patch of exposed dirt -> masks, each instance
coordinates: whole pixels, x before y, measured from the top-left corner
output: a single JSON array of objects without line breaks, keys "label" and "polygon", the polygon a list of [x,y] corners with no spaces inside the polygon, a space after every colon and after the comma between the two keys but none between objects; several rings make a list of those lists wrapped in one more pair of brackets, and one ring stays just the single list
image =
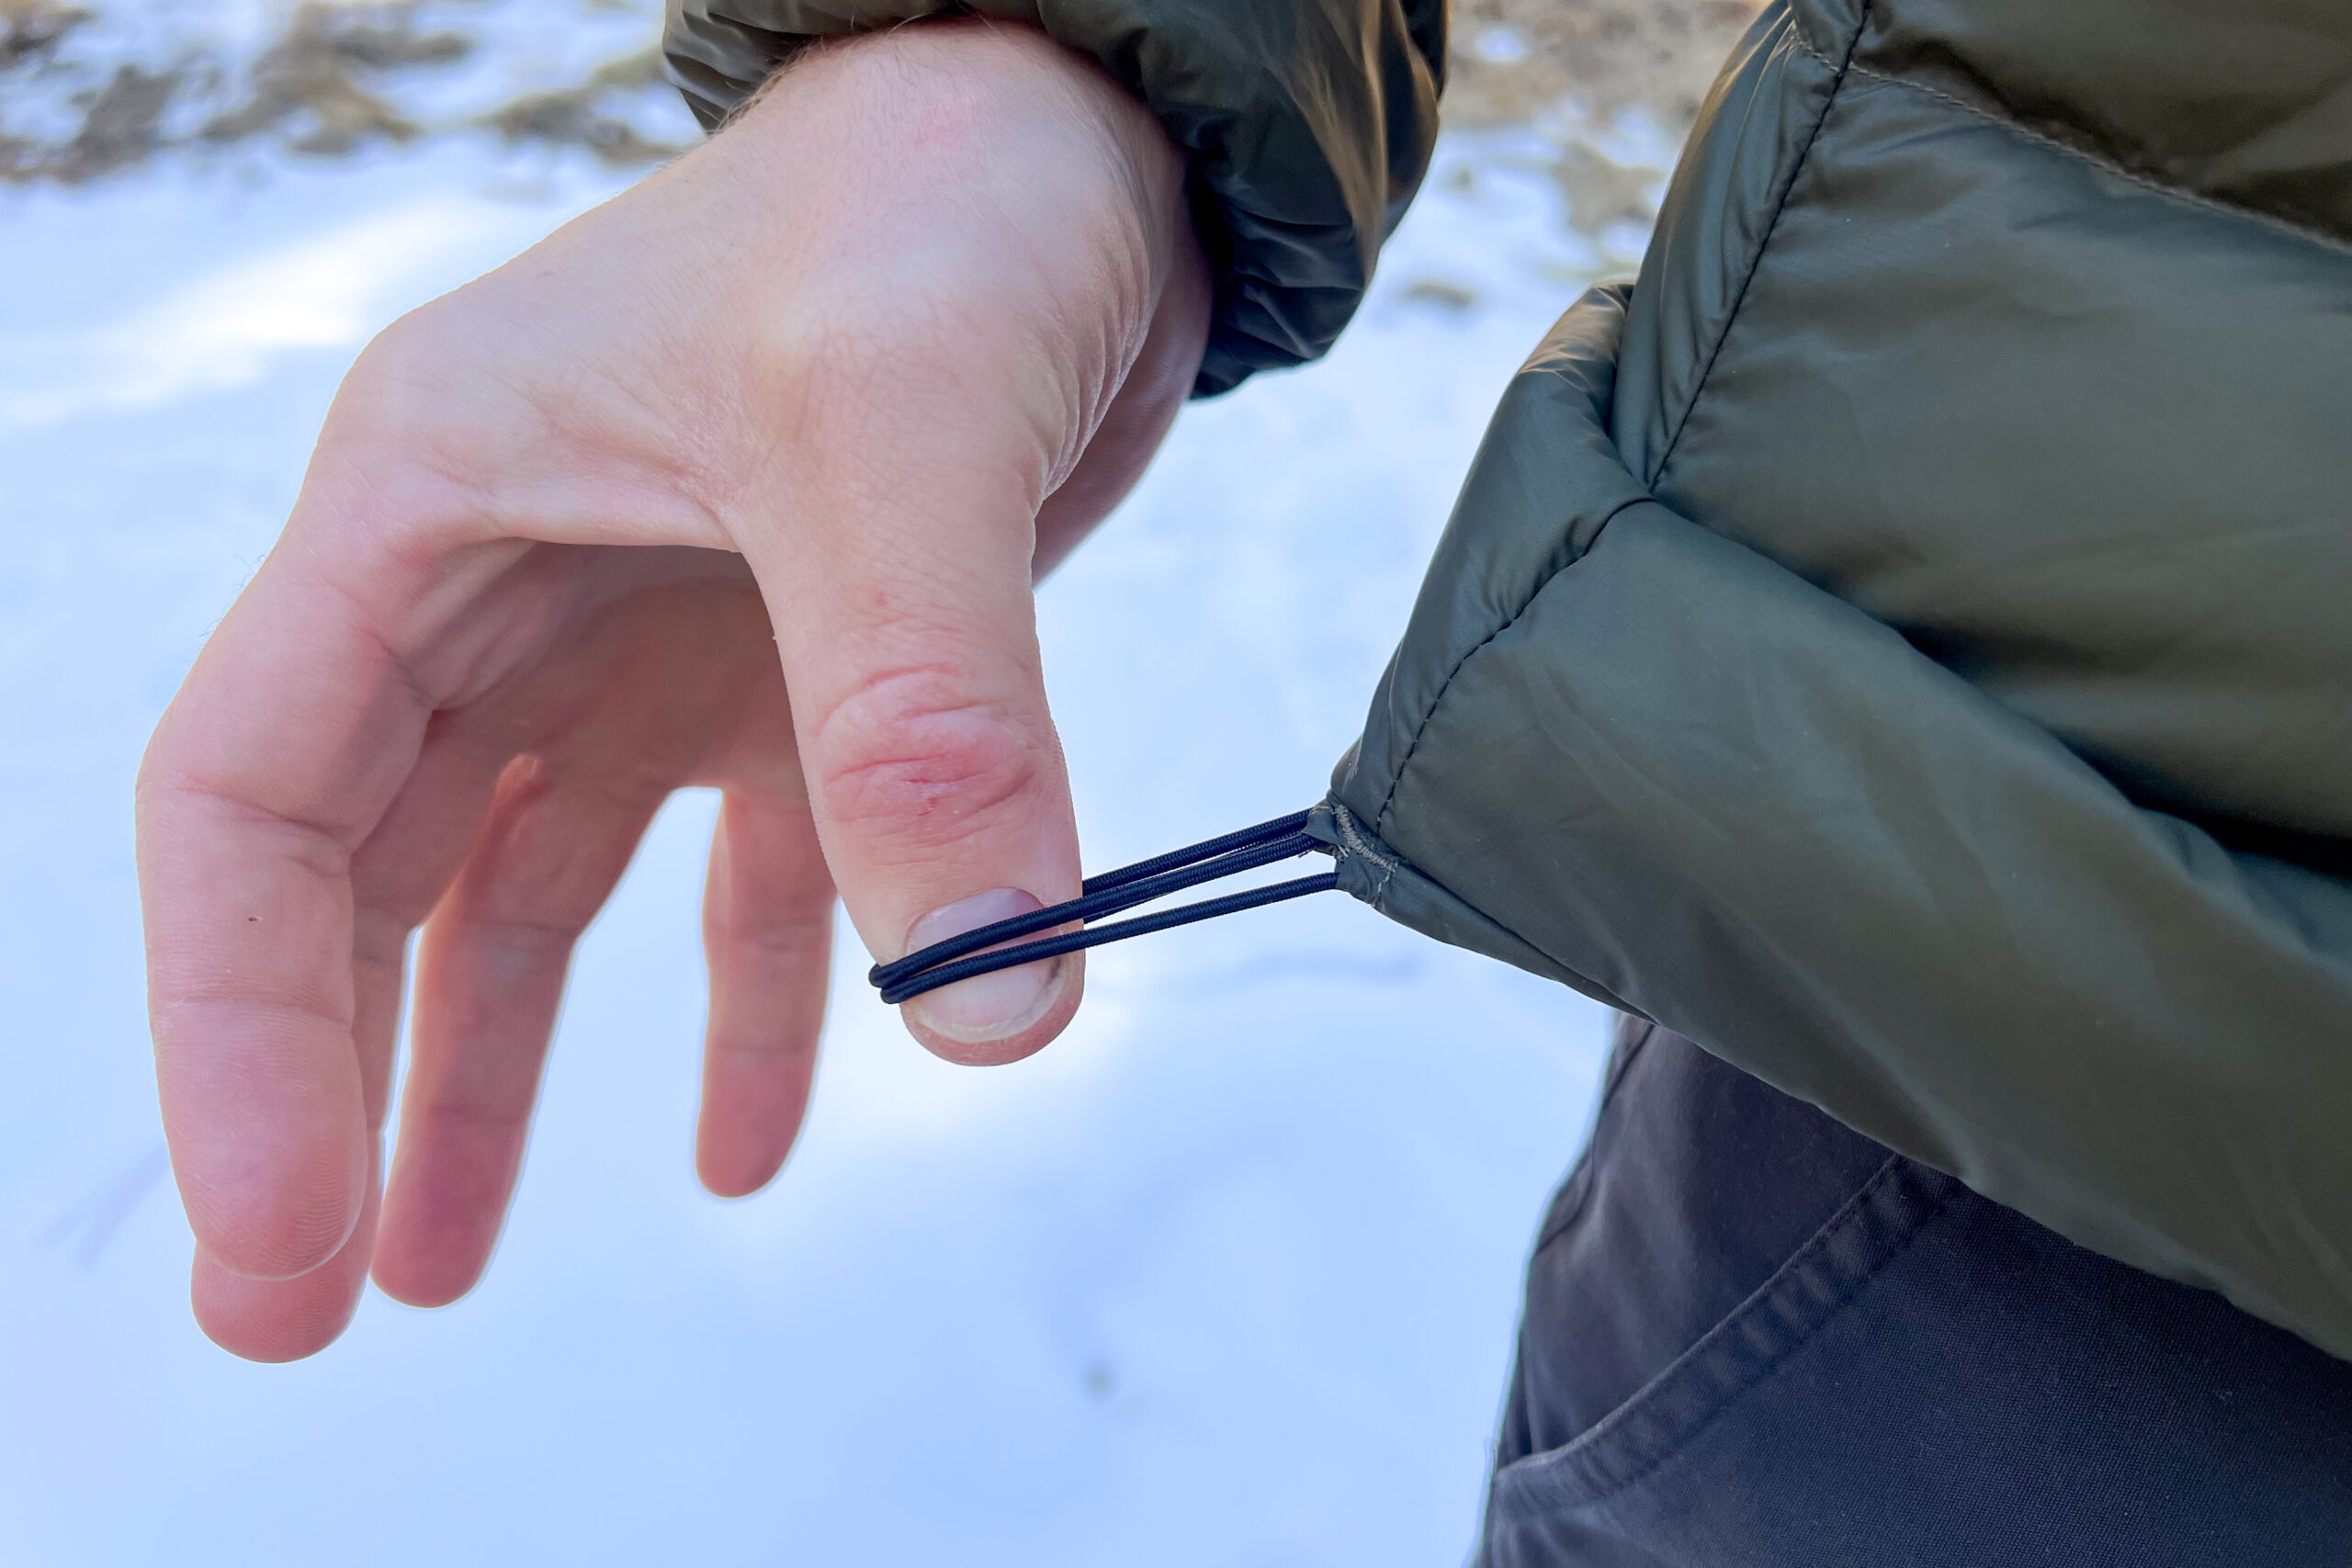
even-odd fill
[{"label": "patch of exposed dirt", "polygon": [[310,3],[300,6],[280,39],[256,57],[247,71],[244,100],[209,118],[198,134],[215,144],[280,132],[293,152],[331,155],[346,153],[373,139],[412,141],[421,130],[371,87],[397,71],[452,63],[468,56],[472,41],[452,31],[421,31],[412,8],[399,4],[354,7]]},{"label": "patch of exposed dirt", "polygon": [[50,0],[0,0],[0,66],[2,70],[47,56],[68,32],[91,18],[92,12]]},{"label": "patch of exposed dirt", "polygon": [[[200,44],[165,60],[107,61],[100,45],[80,51],[100,13],[57,0],[0,1],[0,181],[80,184],[136,164],[166,149],[267,145],[305,155],[334,158],[379,142],[406,142],[435,133],[490,130],[510,141],[584,148],[610,165],[648,164],[675,154],[683,146],[645,133],[628,111],[650,94],[667,94],[657,51],[649,44],[596,65],[566,85],[519,95],[484,112],[433,117],[409,107],[415,86],[474,56],[484,43],[460,26],[426,24],[421,0],[306,0],[291,8],[259,50],[238,61]],[[47,111],[48,126],[30,130],[23,122],[26,107]]]},{"label": "patch of exposed dirt", "polygon": [[1523,123],[1569,99],[1584,113],[1604,120],[1631,107],[1647,110],[1676,138],[1688,130],[1721,63],[1753,19],[1761,0],[1455,0],[1445,111],[1450,123],[1487,126]]},{"label": "patch of exposed dirt", "polygon": [[107,85],[90,99],[80,129],[71,141],[52,149],[26,148],[27,171],[74,184],[144,159],[162,144],[161,120],[183,78],[179,71],[153,73],[128,64],[118,67]]},{"label": "patch of exposed dirt", "polygon": [[650,88],[667,90],[659,47],[650,47],[643,51],[605,63],[577,86],[520,96],[489,116],[486,122],[512,142],[536,141],[585,147],[608,164],[619,166],[660,161],[681,149],[646,139],[633,124],[611,115],[602,106],[610,93]]},{"label": "patch of exposed dirt", "polygon": [[[1646,223],[1655,218],[1657,191],[1722,63],[1753,19],[1761,0],[1454,0],[1444,113],[1447,124],[1462,127],[1541,126],[1557,145],[1551,171],[1568,195],[1573,226],[1590,233],[1620,220]],[[1629,115],[1647,117],[1649,135],[1629,138],[1622,133]]]},{"label": "patch of exposed dirt", "polygon": [[[108,60],[90,39],[116,18],[96,0],[0,0],[0,180],[82,183],[138,164],[168,148],[264,144],[320,157],[441,132],[488,129],[512,142],[578,147],[616,166],[655,163],[683,149],[643,130],[629,106],[667,89],[651,43],[583,70],[575,79],[514,96],[488,111],[439,119],[411,108],[409,87],[499,44],[443,5],[438,24],[422,20],[425,0],[302,0],[259,49],[238,60],[199,44],[167,59]],[[1542,126],[1557,150],[1551,168],[1569,196],[1574,226],[1590,233],[1616,220],[1648,221],[1669,155],[1690,125],[1720,62],[1752,18],[1760,0],[1455,0],[1445,117],[1455,127]],[[28,129],[10,108],[44,92],[57,100],[45,126]],[[1645,139],[1611,135],[1630,111],[1649,117]]]}]

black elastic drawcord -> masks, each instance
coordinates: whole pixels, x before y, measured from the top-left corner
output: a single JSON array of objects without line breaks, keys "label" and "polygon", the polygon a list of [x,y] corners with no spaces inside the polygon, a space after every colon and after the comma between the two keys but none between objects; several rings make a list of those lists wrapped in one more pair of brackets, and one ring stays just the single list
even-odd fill
[{"label": "black elastic drawcord", "polygon": [[1088,896],[1122,886],[1171,869],[1210,860],[1231,852],[1300,833],[1313,812],[1302,811],[1086,878],[1081,891]]},{"label": "black elastic drawcord", "polygon": [[1339,883],[1335,872],[1240,892],[1094,929],[1066,932],[987,953],[980,950],[1072,922],[1102,918],[1198,885],[1314,852],[1330,852],[1329,846],[1301,831],[1311,813],[1300,812],[1089,878],[1080,898],[996,922],[925,947],[893,963],[875,965],[867,976],[893,1006],[934,988],[968,978],[1067,953],[1334,888]]},{"label": "black elastic drawcord", "polygon": [[875,965],[868,981],[888,989],[915,973],[1009,940],[1046,931],[1071,921],[1102,918],[1188,887],[1307,852],[1320,845],[1294,828],[1306,818],[1303,813],[1088,879],[1079,899],[992,923],[929,946],[891,964]]}]

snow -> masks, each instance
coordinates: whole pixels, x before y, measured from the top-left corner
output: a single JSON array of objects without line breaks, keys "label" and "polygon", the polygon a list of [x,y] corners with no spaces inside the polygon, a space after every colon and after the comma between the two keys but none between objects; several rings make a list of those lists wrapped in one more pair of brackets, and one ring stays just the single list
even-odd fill
[{"label": "snow", "polygon": [[[1458,1561],[1473,1536],[1524,1258],[1542,1204],[1584,1138],[1602,1054],[1601,1011],[1560,988],[1425,941],[1335,894],[1106,950],[1091,964],[1088,1010],[1061,1043],[1016,1067],[959,1070],[915,1048],[859,978],[865,959],[844,928],[819,1089],[801,1148],[765,1193],[726,1204],[694,1185],[689,1152],[702,999],[695,913],[711,798],[683,795],[664,813],[577,960],[519,1197],[488,1280],[456,1307],[421,1314],[371,1294],[344,1341],[308,1363],[258,1368],[209,1347],[186,1313],[188,1235],[164,1168],[146,1051],[128,795],[143,739],[209,626],[271,542],[339,374],[391,316],[512,254],[622,182],[580,157],[515,154],[460,135],[331,167],[259,158],[162,164],[85,190],[0,192],[0,1561],[28,1565],[782,1562],[799,1564],[1420,1564]],[[1311,803],[1355,732],[1494,396],[1549,321],[1629,243],[1578,241],[1528,135],[1451,140],[1359,322],[1329,362],[1190,410],[1138,494],[1042,593],[1041,626],[1091,867],[1106,867]]]}]

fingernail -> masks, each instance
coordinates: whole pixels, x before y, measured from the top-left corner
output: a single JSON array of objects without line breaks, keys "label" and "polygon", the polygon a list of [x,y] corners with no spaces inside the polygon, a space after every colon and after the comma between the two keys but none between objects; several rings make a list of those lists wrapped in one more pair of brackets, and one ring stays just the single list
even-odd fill
[{"label": "fingernail", "polygon": [[[904,1004],[909,1014],[933,1031],[962,1042],[980,1043],[1014,1034],[1039,1018],[1059,993],[1063,960],[1055,957],[967,979],[916,997]],[[921,918],[909,933],[907,951],[911,952],[988,924],[1042,908],[1039,899],[1019,889],[998,888],[957,901]]]}]

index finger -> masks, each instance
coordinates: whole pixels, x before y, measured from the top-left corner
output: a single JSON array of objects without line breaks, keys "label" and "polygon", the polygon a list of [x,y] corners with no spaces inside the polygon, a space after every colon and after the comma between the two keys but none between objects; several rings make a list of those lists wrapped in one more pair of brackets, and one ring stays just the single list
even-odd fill
[{"label": "index finger", "polygon": [[355,1227],[371,1184],[363,1082],[354,1042],[352,855],[414,763],[431,708],[353,598],[328,578],[291,529],[214,634],[150,742],[138,789],[138,856],[148,955],[149,998],[165,1131],[191,1224],[209,1256],[236,1273],[263,1280],[298,1276],[332,1258]]}]

